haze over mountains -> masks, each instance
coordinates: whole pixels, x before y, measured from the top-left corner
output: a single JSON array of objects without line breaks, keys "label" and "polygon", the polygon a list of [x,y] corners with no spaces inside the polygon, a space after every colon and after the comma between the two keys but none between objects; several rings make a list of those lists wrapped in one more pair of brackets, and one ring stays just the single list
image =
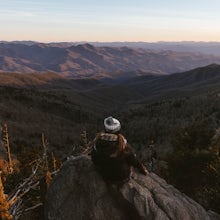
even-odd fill
[{"label": "haze over mountains", "polygon": [[214,63],[220,63],[220,56],[209,55],[199,53],[183,52],[179,52],[167,50],[158,50],[134,48],[122,47],[97,47],[87,44],[67,47],[61,47],[48,44],[33,44],[29,42],[29,44],[7,43],[0,43],[0,72],[17,72],[26,73],[45,72],[52,71],[71,78],[113,78],[127,78],[137,76],[152,74],[167,74],[186,71],[198,67],[208,65]]},{"label": "haze over mountains", "polygon": [[[94,46],[101,47],[121,47],[140,48],[144,49],[163,50],[170,50],[180,52],[187,52],[200,53],[216,55],[220,55],[220,42],[204,42],[200,41],[200,42],[191,41],[165,42],[167,41],[153,42],[87,42],[83,41],[81,42],[54,42],[48,43],[46,44],[52,46],[56,47],[69,48],[67,47],[75,46],[80,44],[84,44],[88,43]],[[29,46],[36,44],[39,44],[39,42],[31,41],[14,41],[10,42],[6,41],[0,41],[0,43],[9,44],[11,43],[18,44],[30,45]]]},{"label": "haze over mountains", "polygon": [[170,50],[178,52],[185,52],[200,53],[216,55],[220,56],[220,42],[198,42],[190,41],[170,42],[161,41],[159,42],[117,42],[107,43],[93,42],[90,44],[97,46],[121,47],[125,46],[133,48],[153,49],[154,50]]}]

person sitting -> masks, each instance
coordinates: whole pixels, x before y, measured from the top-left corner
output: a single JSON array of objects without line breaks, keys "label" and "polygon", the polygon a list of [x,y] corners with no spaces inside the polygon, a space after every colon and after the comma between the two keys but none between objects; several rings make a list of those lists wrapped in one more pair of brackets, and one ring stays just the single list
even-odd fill
[{"label": "person sitting", "polygon": [[133,167],[138,169],[142,174],[146,175],[148,172],[144,165],[138,161],[138,160],[130,145],[127,142],[124,136],[120,133],[121,127],[119,120],[116,119],[111,116],[104,119],[104,131],[97,134],[93,142],[93,148],[91,154],[92,160],[94,164],[97,168],[102,176],[103,176],[104,180],[116,182],[120,182],[121,181],[125,182],[129,180],[131,175],[131,168]]}]

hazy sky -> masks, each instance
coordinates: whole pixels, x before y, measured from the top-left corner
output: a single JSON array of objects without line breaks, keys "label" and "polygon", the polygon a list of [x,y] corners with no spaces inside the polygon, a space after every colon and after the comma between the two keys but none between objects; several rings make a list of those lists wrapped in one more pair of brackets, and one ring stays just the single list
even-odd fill
[{"label": "hazy sky", "polygon": [[43,42],[60,41],[146,41],[150,42],[159,41],[180,41],[184,40],[189,41],[220,41],[220,0],[76,0],[0,0],[0,40],[34,40]]}]

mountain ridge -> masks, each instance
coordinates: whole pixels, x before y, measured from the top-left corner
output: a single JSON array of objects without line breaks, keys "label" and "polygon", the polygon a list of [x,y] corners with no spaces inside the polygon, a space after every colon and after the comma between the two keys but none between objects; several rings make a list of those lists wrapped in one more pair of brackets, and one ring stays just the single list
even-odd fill
[{"label": "mountain ridge", "polygon": [[75,78],[81,78],[96,77],[97,75],[100,77],[107,76],[112,79],[111,73],[115,72],[132,72],[139,71],[143,73],[145,72],[149,72],[161,74],[167,74],[189,70],[197,67],[207,65],[213,63],[220,63],[220,57],[211,55],[206,55],[199,53],[177,52],[169,50],[157,51],[151,49],[147,49],[123,47],[97,47],[87,43],[82,45],[72,46],[65,48],[53,46],[47,44],[39,43],[27,45],[12,43],[10,44],[0,43],[0,72],[19,72],[24,73],[45,72],[49,71],[58,73],[64,76]]},{"label": "mountain ridge", "polygon": [[[79,41],[75,42],[54,42],[44,43],[50,46],[65,48],[78,45],[81,44],[87,44],[87,43],[97,47],[120,47],[141,48],[147,49],[162,50],[171,50],[179,52],[188,52],[209,54],[216,55],[220,55],[220,42],[218,41],[213,41],[209,42],[203,41],[168,41],[146,42],[142,41],[136,42],[130,42],[132,41],[124,42],[117,41],[115,42],[94,42]],[[12,43],[17,44],[31,45],[40,43],[41,42],[31,41],[0,41],[0,43],[8,44]]]},{"label": "mountain ridge", "polygon": [[[14,73],[0,72],[0,86],[30,87],[41,88],[52,88],[69,89],[86,91],[88,89],[94,90],[95,94],[101,93],[102,95],[104,90],[109,90],[114,87],[115,88],[120,88],[128,91],[135,92],[133,91],[139,92],[139,95],[143,95],[148,96],[154,92],[160,93],[171,89],[178,89],[178,90],[190,88],[196,90],[197,87],[206,86],[217,86],[220,82],[220,65],[216,64],[210,64],[210,65],[193,69],[185,72],[178,73],[167,75],[162,75],[158,73],[144,72],[138,71],[132,72],[120,72],[112,73],[112,79],[108,75],[104,75],[100,78],[96,77],[80,78],[75,79],[67,78],[60,74],[54,72],[36,73],[20,74],[22,73]],[[102,92],[98,92],[101,88]]]}]

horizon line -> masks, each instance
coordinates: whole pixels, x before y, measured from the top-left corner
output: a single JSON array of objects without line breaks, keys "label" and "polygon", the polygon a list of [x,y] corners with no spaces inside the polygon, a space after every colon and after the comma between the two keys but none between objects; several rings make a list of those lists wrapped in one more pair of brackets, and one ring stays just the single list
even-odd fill
[{"label": "horizon line", "polygon": [[166,40],[154,41],[88,41],[84,40],[78,41],[44,41],[26,40],[0,40],[0,43],[5,42],[13,43],[14,42],[26,42],[41,43],[45,44],[56,43],[220,43],[220,41],[205,41],[185,40],[167,41]]}]

